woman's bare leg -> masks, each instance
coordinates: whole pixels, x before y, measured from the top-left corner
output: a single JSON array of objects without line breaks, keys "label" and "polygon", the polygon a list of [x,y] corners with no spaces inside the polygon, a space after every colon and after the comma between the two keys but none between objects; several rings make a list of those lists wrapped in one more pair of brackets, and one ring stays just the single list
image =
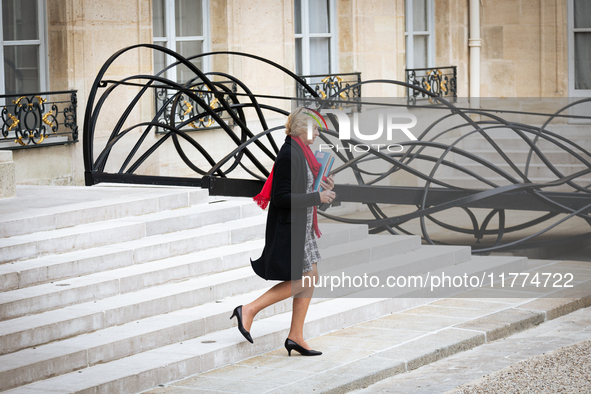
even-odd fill
[{"label": "woman's bare leg", "polygon": [[270,289],[251,303],[243,305],[242,307],[243,327],[249,332],[255,315],[263,309],[271,305],[290,297],[292,294],[291,285],[292,287],[292,281],[286,281],[277,284]]},{"label": "woman's bare leg", "polygon": [[[242,306],[243,327],[249,332],[255,316],[263,309],[287,298],[291,296],[295,293],[294,300],[294,304],[292,308],[292,327],[294,319],[293,313],[297,314],[296,320],[301,327],[299,331],[302,337],[303,324],[314,288],[314,280],[317,280],[317,273],[316,264],[312,264],[312,271],[305,273],[304,276],[310,276],[312,280],[306,280],[286,281],[277,284],[270,289],[251,303]],[[307,302],[296,301],[296,299],[300,299],[307,300]],[[296,334],[297,330],[292,330]],[[297,313],[294,311],[297,307]],[[290,336],[290,339],[296,340]]]},{"label": "woman's bare leg", "polygon": [[312,280],[304,279],[303,284],[304,287],[300,293],[295,295],[293,301],[291,327],[287,337],[306,349],[311,349],[305,341],[303,337],[303,329],[308,309],[314,290],[314,283],[317,279],[318,275],[317,270],[317,264],[312,264],[312,271],[306,272],[303,276],[308,276]]}]

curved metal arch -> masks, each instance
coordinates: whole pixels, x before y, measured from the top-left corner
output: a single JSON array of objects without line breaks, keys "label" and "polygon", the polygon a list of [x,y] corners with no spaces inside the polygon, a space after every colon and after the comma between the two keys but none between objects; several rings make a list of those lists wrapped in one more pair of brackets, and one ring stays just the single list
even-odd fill
[{"label": "curved metal arch", "polygon": [[[200,71],[197,67],[179,54],[166,48],[151,44],[138,44],[120,50],[110,57],[99,71],[91,89],[88,100],[84,125],[85,134],[84,135],[84,156],[85,168],[92,168],[92,143],[94,136],[94,129],[96,125],[96,117],[100,110],[100,106],[93,115],[92,109],[98,88],[103,86],[102,79],[109,67],[119,56],[128,51],[144,47],[163,52],[177,59],[178,63],[186,66],[200,78],[208,87],[211,91],[216,92],[214,86],[204,73]],[[184,91],[185,94],[191,95],[191,92],[181,88],[181,86],[169,80],[155,76],[148,76],[149,79],[158,80],[168,85]],[[270,64],[282,69],[290,73],[288,70],[277,64],[257,56],[247,54],[235,53],[244,56],[252,57]],[[245,127],[245,126],[229,109],[225,100],[221,100],[222,106],[239,125]],[[214,118],[230,136],[232,138],[233,134],[224,123],[214,114]],[[266,171],[262,165],[246,151],[247,156],[264,172]],[[306,82],[292,73],[296,80],[304,83]],[[193,94],[193,99],[198,102],[201,100]]]},{"label": "curved metal arch", "polygon": [[[327,99],[321,99],[305,80],[281,65],[259,56],[239,52],[221,51],[197,55],[186,58],[162,47],[149,44],[139,44],[119,51],[106,61],[96,77],[89,96],[84,123],[84,159],[88,184],[93,183],[94,175],[100,176],[110,158],[110,152],[125,136],[136,135],[133,131],[143,129],[116,175],[123,181],[135,181],[135,173],[144,161],[168,140],[172,140],[179,156],[189,169],[202,176],[195,184],[212,185],[212,180],[223,180],[249,186],[237,192],[247,196],[267,178],[268,171],[251,149],[258,147],[266,158],[274,159],[279,149],[271,133],[283,127],[269,128],[263,110],[287,116],[286,111],[278,107],[259,103],[260,97],[291,101],[295,98],[255,94],[243,81],[228,73],[200,71],[190,60],[204,56],[225,55],[248,57],[264,63],[292,79],[313,97],[305,99],[314,103],[319,110],[340,101],[340,94],[367,84],[393,84],[417,91],[433,100],[445,113],[423,130],[418,140],[399,144],[408,149],[401,153],[384,153],[370,149],[366,154],[355,155],[350,151],[333,153],[344,163],[333,172],[352,171],[358,184],[368,188],[377,187],[378,182],[398,171],[411,174],[425,181],[412,205],[416,206],[416,212],[389,217],[378,203],[367,203],[368,209],[374,219],[355,220],[328,214],[324,216],[343,222],[368,224],[373,232],[384,230],[392,234],[401,233],[410,234],[401,225],[415,219],[420,219],[422,238],[429,243],[443,243],[430,237],[425,220],[452,231],[480,236],[497,235],[492,247],[474,247],[475,251],[484,253],[514,247],[524,247],[534,244],[533,239],[571,218],[579,217],[591,224],[589,213],[590,204],[571,206],[558,196],[543,191],[549,187],[567,185],[575,190],[572,195],[587,198],[591,190],[577,184],[579,178],[591,172],[590,153],[579,145],[545,129],[550,121],[572,106],[591,100],[585,99],[565,106],[553,114],[549,114],[541,127],[508,121],[486,110],[463,109],[419,87],[404,82],[381,79],[360,82],[340,89]],[[150,120],[124,128],[132,112],[147,92],[157,88],[166,88],[175,92],[168,102],[175,106],[180,105],[180,96],[185,95],[197,103],[204,111],[177,123],[173,109],[168,127],[158,121],[161,110]],[[518,192],[525,193],[548,210],[542,217],[507,227],[504,222],[504,210],[502,206],[492,208],[480,225],[470,209],[488,199],[506,196]],[[102,79],[112,64],[125,52],[141,48],[160,51],[175,58],[175,63],[155,74],[130,76],[117,81]],[[98,157],[94,160],[93,140],[102,109],[120,85],[136,86],[141,89],[127,104]],[[236,146],[228,146],[228,152],[219,160],[213,159],[203,145],[182,129],[191,123],[209,115]],[[525,171],[496,144],[494,133],[498,129],[510,129],[529,147]],[[537,145],[543,138],[588,168],[565,177]],[[462,148],[460,144],[474,135],[485,139],[503,164],[484,159]],[[472,179],[480,181],[491,189],[479,190],[467,189],[437,177],[439,169],[447,167]],[[436,219],[431,215],[456,207],[464,209],[471,218],[472,230]],[[548,183],[531,182],[528,176],[530,163],[534,153],[557,179]],[[467,166],[448,158],[450,154],[464,157],[473,163],[492,171],[510,184],[501,186]],[[504,234],[527,229],[556,217],[559,211],[564,217],[541,230],[515,241],[502,243]],[[164,78],[165,71],[184,64],[195,75],[183,85]],[[199,168],[189,158],[180,144],[182,138],[203,157],[209,168]],[[133,162],[149,134],[156,126],[165,130],[164,135]],[[196,95],[198,86],[205,86],[220,102],[220,108],[211,108]],[[442,191],[454,193],[471,192],[467,196],[439,201],[429,206],[433,193],[440,195]],[[254,133],[249,119],[244,116],[245,108],[253,108],[259,125],[263,131]],[[338,122],[329,116],[334,130],[325,130],[320,138],[326,142],[338,137]],[[372,161],[386,163],[389,169],[381,173],[368,170],[361,165]],[[252,178],[252,184],[229,176],[239,166]],[[211,77],[221,77],[236,84],[243,92],[232,91]],[[430,170],[424,172],[412,167],[421,162],[435,163]],[[455,130],[461,130],[462,135],[451,142],[440,142]],[[445,127],[445,121],[461,122],[436,133],[436,127]],[[339,142],[350,147],[361,142],[354,139]],[[490,229],[489,225],[498,214],[499,228]],[[473,121],[471,114],[483,116],[488,120]],[[505,164],[515,172],[515,177],[500,166]],[[221,117],[228,113],[232,126]],[[252,170],[246,164],[246,159],[254,165]],[[150,182],[158,182],[158,177],[150,177]],[[99,97],[98,90],[107,88]],[[361,107],[364,103],[354,102]]]},{"label": "curved metal arch", "polygon": [[[498,117],[496,118],[506,125],[504,126],[509,126],[522,137],[523,140],[527,142],[530,146],[530,150],[535,150],[543,159],[544,164],[559,177],[563,176],[541,153],[535,146],[535,143],[530,142],[530,140],[520,133],[517,129],[518,128],[516,124],[504,121],[502,118]],[[507,163],[519,174],[527,181],[527,176],[518,169],[512,162],[503,152],[499,150],[498,146],[494,143],[490,144],[494,147],[497,152],[501,154]],[[574,152],[568,148],[556,141],[554,141],[544,135],[542,138],[546,138],[547,139],[568,151],[572,154],[581,159],[589,167],[588,163]],[[548,198],[540,195],[539,193],[532,189],[531,192],[537,196],[535,197],[541,198],[552,205],[553,204],[560,206],[565,209],[565,207],[555,203],[555,202]],[[434,243],[429,238],[426,232],[424,224],[424,217],[426,216],[421,216],[421,221],[423,236],[423,238],[427,238],[430,243]],[[529,127],[527,131],[535,130],[537,137],[541,136],[541,131],[544,128],[537,129]],[[580,191],[585,191],[585,189],[580,188],[578,185],[574,184],[567,179],[567,183],[576,188]],[[503,233],[502,229],[499,233],[499,237],[495,243],[495,247],[500,243],[500,239]],[[428,182],[425,188],[425,192],[428,191],[428,187],[430,182]],[[426,193],[423,193],[423,204],[426,197]],[[438,159],[443,161],[443,158],[447,152]],[[485,138],[491,142],[489,138],[485,134],[481,133],[485,136]],[[578,216],[584,217],[588,221],[590,220],[582,215],[576,214]],[[435,167],[438,167],[442,162],[438,162]],[[548,228],[538,234],[541,234],[549,229]],[[492,114],[482,113],[485,115],[489,116]],[[580,100],[580,102],[584,102],[589,100]],[[519,125],[519,129],[523,127],[523,125]],[[578,147],[579,146],[569,141],[572,144]],[[436,169],[434,168],[431,177]],[[477,130],[475,131],[481,132],[481,130]],[[423,133],[422,137],[427,133]],[[411,149],[406,153],[410,153]],[[496,169],[488,167],[494,170]],[[587,153],[584,149],[583,151]]]},{"label": "curved metal arch", "polygon": [[[567,109],[580,104],[591,101],[591,97],[588,98],[585,98],[578,100],[563,107],[557,111],[550,117],[546,120],[544,124],[540,127],[539,132],[539,134],[535,137],[534,141],[534,145],[537,141],[539,135],[544,131],[546,126],[559,114],[563,112]],[[531,150],[530,152],[527,159],[526,166],[526,172],[529,167],[531,155]],[[589,155],[591,155],[588,152],[584,151]]]},{"label": "curved metal arch", "polygon": [[[544,187],[558,186],[567,182],[563,179],[543,184],[517,184],[502,186],[489,190],[480,191],[472,195],[453,200],[434,206],[410,213],[391,218],[376,220],[371,222],[372,227],[390,225],[400,224],[427,214],[431,214],[451,208],[460,207],[466,204],[475,202],[511,191],[515,191],[539,188]],[[344,219],[343,222],[354,224],[366,224],[366,221],[362,219]],[[571,175],[567,178],[571,179],[575,177],[591,173],[591,168]],[[575,211],[580,213],[585,211],[587,208],[581,209]]]},{"label": "curved metal arch", "polygon": [[[534,190],[536,187],[549,186],[566,182],[570,182],[570,180],[589,172],[588,170],[585,170],[566,178],[562,181],[546,184],[548,185],[536,185],[534,184],[527,188]],[[365,223],[368,223],[372,226],[377,226],[384,225],[385,223],[378,221],[369,222],[371,221],[365,221]],[[573,216],[573,215],[582,216],[581,210],[578,211],[570,210],[574,212],[573,214],[569,215],[569,218]],[[541,196],[544,199],[551,204],[554,204],[560,206],[560,204],[557,204],[553,201],[545,197]],[[556,227],[553,225],[545,229],[537,234],[539,235],[547,231],[551,228]],[[497,246],[500,242],[500,237],[498,238],[495,244]],[[533,221],[529,224],[537,224],[539,221]],[[516,245],[525,241],[513,243],[510,245]],[[499,233],[502,238],[502,231]],[[568,209],[568,207],[561,206],[564,208]],[[496,249],[502,249],[502,246]],[[518,227],[522,228],[525,226],[520,226]],[[583,217],[587,220],[589,218]],[[351,223],[353,221],[346,221]],[[358,223],[364,222],[363,220]],[[387,224],[393,224],[391,222]]]},{"label": "curved metal arch", "polygon": [[[180,129],[210,115],[206,112],[190,117],[176,126],[176,121],[174,118],[176,111],[175,109],[180,99],[181,95],[175,95],[171,111],[171,117],[169,121],[169,124]],[[172,138],[175,149],[185,164],[199,174],[204,175],[206,172],[194,165],[185,153],[179,141],[177,136],[173,134]],[[224,177],[235,169],[239,163],[242,156],[246,152],[241,152],[240,157],[225,171],[220,171]],[[205,153],[203,152],[207,152],[199,143],[199,151],[206,159],[210,166],[215,164],[215,160]],[[246,120],[243,111],[241,109],[237,114],[244,124]],[[229,89],[216,82],[211,82],[215,85],[218,86],[227,93]],[[243,128],[240,141],[244,140],[247,136]],[[217,108],[212,108],[212,111],[216,113],[224,110]],[[229,93],[230,99],[236,102],[236,98]],[[189,86],[192,81],[188,81],[186,85]]]}]

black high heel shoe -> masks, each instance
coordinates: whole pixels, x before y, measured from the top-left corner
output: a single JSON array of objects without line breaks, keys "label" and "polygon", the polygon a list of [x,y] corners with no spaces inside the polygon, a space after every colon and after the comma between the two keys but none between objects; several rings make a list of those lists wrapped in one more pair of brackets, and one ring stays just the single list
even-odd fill
[{"label": "black high heel shoe", "polygon": [[322,354],[322,352],[314,350],[310,350],[306,349],[299,345],[291,339],[287,338],[285,342],[285,347],[288,352],[289,356],[291,356],[291,351],[294,350],[298,352],[303,356],[317,356]]},{"label": "black high heel shoe", "polygon": [[253,340],[249,332],[245,329],[244,329],[242,321],[242,304],[234,309],[232,316],[229,318],[232,319],[235,315],[237,318],[238,324],[238,328],[241,334],[251,343],[253,343]]}]

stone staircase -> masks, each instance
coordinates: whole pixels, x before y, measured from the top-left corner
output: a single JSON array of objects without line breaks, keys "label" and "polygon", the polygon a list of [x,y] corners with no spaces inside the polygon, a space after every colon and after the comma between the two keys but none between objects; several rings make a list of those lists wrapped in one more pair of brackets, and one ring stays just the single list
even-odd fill
[{"label": "stone staircase", "polygon": [[[121,192],[124,188],[94,187],[90,188],[61,188],[65,204],[53,203],[12,213],[0,205],[0,391],[11,393],[135,393],[190,375],[206,371],[278,348],[282,345],[289,327],[291,303],[289,299],[261,312],[252,328],[254,345],[245,341],[229,318],[233,308],[256,298],[276,282],[267,282],[256,276],[250,267],[249,258],[259,256],[263,247],[265,213],[248,199],[213,199],[203,190],[176,188],[134,188],[132,193]],[[386,268],[397,275],[436,274],[441,271],[474,274],[504,270],[514,271],[524,269],[526,260],[518,257],[472,257],[468,246],[422,246],[418,236],[368,235],[365,225],[321,224],[323,237],[319,239],[323,269],[328,273],[346,258],[368,272]],[[314,298],[308,314],[305,336],[313,337],[364,321],[428,302],[433,298],[411,298],[399,289],[397,297],[369,298]],[[50,196],[54,189],[48,188],[44,194]]]},{"label": "stone staircase", "polygon": [[[529,145],[515,133],[502,129],[488,131],[490,135],[502,150],[522,172],[525,172],[525,165],[529,151]],[[536,145],[559,172],[566,176],[570,175],[588,168],[583,162],[550,142],[540,138]],[[517,174],[502,158],[481,135],[473,135],[463,140],[459,146],[467,151],[484,159],[496,165],[501,169],[517,179],[523,181]],[[591,151],[591,130],[588,125],[550,125],[547,129],[578,144],[587,151]],[[458,170],[442,167],[436,172],[436,177],[452,185],[466,188],[487,189],[491,187]],[[499,186],[511,184],[511,182],[494,172],[464,156],[452,153],[445,158],[459,164]],[[557,180],[557,176],[546,166],[538,155],[533,152],[527,177],[534,183],[544,183]],[[584,187],[591,185],[591,173],[577,178],[577,184]],[[549,191],[573,191],[571,187],[567,185],[556,187],[548,188]],[[591,161],[591,157],[575,149],[573,149],[587,161]],[[572,150],[573,147],[559,140]],[[529,138],[533,139],[532,134],[526,134]]]}]

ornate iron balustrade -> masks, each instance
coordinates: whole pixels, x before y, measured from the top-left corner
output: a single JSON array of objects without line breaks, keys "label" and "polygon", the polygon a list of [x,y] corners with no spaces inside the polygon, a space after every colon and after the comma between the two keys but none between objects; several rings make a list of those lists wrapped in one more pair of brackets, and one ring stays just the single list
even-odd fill
[{"label": "ornate iron balustrade", "polygon": [[[159,114],[157,120],[161,123],[170,126],[174,124],[178,124],[183,123],[186,118],[198,118],[198,120],[191,122],[184,127],[184,131],[196,130],[219,129],[220,127],[210,115],[200,116],[204,111],[200,111],[200,106],[191,97],[176,90],[162,87],[155,90],[155,113]],[[198,83],[191,88],[202,101],[214,110],[221,108],[220,102],[204,83]],[[218,86],[225,86],[233,93],[237,93],[237,83],[230,81],[226,81],[218,82],[214,82]],[[231,117],[226,115],[223,119],[230,124],[232,124]],[[167,133],[163,128],[157,128],[157,133]],[[175,121],[171,122],[171,117],[174,117]]]},{"label": "ornate iron balustrade", "polygon": [[[351,173],[358,184],[337,184],[335,189],[341,201],[365,204],[369,211],[371,218],[355,219],[323,213],[327,217],[340,222],[367,224],[372,232],[388,231],[393,234],[410,234],[408,223],[418,220],[423,241],[430,244],[442,243],[429,233],[427,222],[452,233],[467,234],[479,240],[493,235],[493,243],[472,245],[473,251],[482,253],[591,239],[591,232],[579,231],[575,234],[540,241],[540,237],[562,223],[578,218],[591,226],[591,153],[577,143],[547,129],[553,119],[572,117],[568,113],[573,106],[591,101],[587,98],[564,106],[552,114],[514,113],[545,118],[539,126],[503,119],[497,110],[463,108],[414,84],[388,80],[365,81],[350,85],[323,100],[314,88],[288,69],[258,56],[234,52],[214,52],[187,58],[160,46],[144,44],[123,49],[112,56],[101,69],[94,82],[88,99],[84,123],[84,160],[87,185],[109,182],[194,186],[208,188],[211,195],[254,196],[259,192],[277,154],[280,141],[274,141],[273,132],[282,130],[284,126],[268,127],[265,114],[287,116],[288,112],[279,106],[259,103],[258,98],[298,101],[298,98],[255,94],[242,82],[233,76],[220,73],[203,73],[190,61],[196,57],[222,55],[248,57],[290,77],[310,95],[309,101],[318,111],[347,101],[337,100],[346,91],[367,84],[392,84],[416,91],[438,105],[419,107],[401,103],[409,111],[421,110],[440,111],[442,115],[424,128],[416,141],[399,142],[405,151],[390,152],[369,147],[361,152],[350,149],[335,149],[340,143],[344,148],[365,143],[354,138],[339,140],[337,117],[327,115],[328,128],[319,135],[324,143],[333,145],[333,153],[340,165],[333,167],[338,179],[341,174]],[[182,85],[158,76],[137,75],[118,80],[103,80],[112,62],[125,53],[140,48],[150,48],[174,57],[195,74],[195,81]],[[129,114],[148,90],[162,88],[171,89],[189,97],[203,109],[197,114],[189,116],[180,123],[164,124],[158,121],[159,114],[129,125]],[[173,142],[179,157],[198,176],[185,178],[138,174],[138,168],[168,140]],[[118,88],[127,85],[138,86],[139,92],[130,102],[103,147],[95,146],[95,134],[102,110],[110,99],[120,106],[116,93]],[[182,128],[209,115],[219,124],[221,132],[230,138],[223,157],[212,157],[202,144]],[[499,129],[509,132],[528,148],[525,163],[516,164],[498,145],[495,134]],[[481,138],[500,159],[492,163],[464,148],[462,143],[476,137]],[[540,141],[552,147],[552,152],[566,155],[569,163],[576,162],[576,171],[570,174],[562,173],[540,146]],[[113,164],[112,151],[125,137],[135,138],[136,142],[122,162]],[[378,183],[399,173],[404,180],[410,175],[424,182],[424,186],[383,186]],[[473,186],[467,188],[440,177],[438,172],[445,168],[460,172]],[[505,218],[511,211],[534,212],[542,216],[507,226]],[[552,179],[540,181],[530,175],[530,165],[535,158],[552,175]],[[221,107],[213,108],[192,87],[201,82],[219,101]],[[244,93],[229,91],[209,80],[211,75],[221,76],[236,83]],[[446,221],[434,215],[459,208],[472,225],[464,227],[455,213]],[[413,212],[400,214],[385,213],[391,203],[413,207]],[[165,133],[154,143],[145,138],[154,127],[163,127]],[[368,171],[363,163],[377,162],[381,171]],[[502,182],[482,174],[480,170],[492,171]],[[244,109],[254,110],[255,118],[246,119]],[[558,186],[568,187],[568,191],[557,192],[552,189]],[[238,168],[249,175],[245,178],[236,175]],[[467,164],[453,159],[451,155],[468,160]],[[374,107],[380,104],[359,102],[360,107],[366,104]],[[231,117],[232,127],[224,120],[225,116]],[[117,171],[106,172],[107,163]],[[530,232],[524,235],[517,235],[522,229]],[[498,222],[495,229],[492,225],[495,216]],[[480,219],[475,212],[485,212]],[[507,240],[507,233],[515,238]],[[480,122],[471,118],[480,116]],[[425,171],[425,163],[431,166]]]},{"label": "ornate iron balustrade", "polygon": [[30,148],[42,146],[67,144],[78,141],[77,111],[77,98],[75,90],[67,91],[45,92],[16,95],[4,95],[0,96],[1,111],[0,116],[2,139],[0,139],[0,149],[9,149]]},{"label": "ornate iron balustrade", "polygon": [[453,103],[457,97],[457,66],[449,66],[451,67],[428,68],[406,69],[406,82],[416,87],[420,87],[431,94],[431,95],[409,87],[407,91],[408,104],[415,105],[417,100],[425,99],[432,102],[432,96],[449,98]]},{"label": "ornate iron balustrade", "polygon": [[314,95],[301,83],[296,84],[296,97],[308,100],[298,101],[298,105],[304,106],[308,106],[318,98],[329,100],[340,101],[341,106],[343,101],[349,102],[358,102],[361,95],[361,72],[354,72],[352,73],[330,74],[322,74],[301,76],[310,88],[314,90]]}]

